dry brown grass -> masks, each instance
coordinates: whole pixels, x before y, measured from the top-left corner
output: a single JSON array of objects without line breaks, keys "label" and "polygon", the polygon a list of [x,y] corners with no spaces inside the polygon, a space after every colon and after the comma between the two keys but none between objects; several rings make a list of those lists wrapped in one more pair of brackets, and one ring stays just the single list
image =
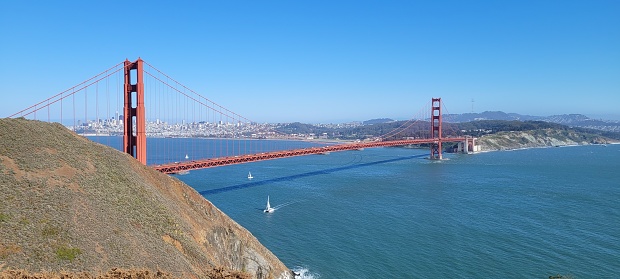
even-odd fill
[{"label": "dry brown grass", "polygon": [[[35,273],[24,270],[5,269],[4,264],[0,264],[0,279],[118,279],[174,279],[178,278],[168,273],[161,271],[137,270],[133,269],[118,269],[114,268],[104,274],[98,274],[94,275],[87,272],[70,272],[66,271],[56,272],[35,272]],[[206,278],[215,279],[249,279],[252,277],[249,274],[237,271],[233,271],[223,267],[216,267],[206,273]]]},{"label": "dry brown grass", "polygon": [[218,268],[213,268],[209,273],[208,271],[207,277],[213,279],[250,279],[251,277],[249,274],[241,272],[236,271],[232,271],[223,267],[216,267]]},{"label": "dry brown grass", "polygon": [[112,269],[106,273],[94,275],[86,272],[69,272],[65,271],[57,272],[40,272],[34,273],[23,270],[7,270],[0,272],[0,279],[118,279],[174,279],[178,278],[167,273],[159,271],[154,272],[147,270]]},{"label": "dry brown grass", "polygon": [[[254,278],[277,278],[290,272],[274,255],[257,241],[255,237],[224,214],[190,187],[175,179],[140,164],[128,155],[96,143],[74,134],[61,125],[21,119],[0,119],[0,210],[0,262],[12,270],[61,272],[65,270],[88,272],[92,274],[114,268],[130,269],[136,267],[152,270],[162,270],[180,278],[244,278],[240,271],[247,271]],[[228,269],[213,269],[224,265]]]}]

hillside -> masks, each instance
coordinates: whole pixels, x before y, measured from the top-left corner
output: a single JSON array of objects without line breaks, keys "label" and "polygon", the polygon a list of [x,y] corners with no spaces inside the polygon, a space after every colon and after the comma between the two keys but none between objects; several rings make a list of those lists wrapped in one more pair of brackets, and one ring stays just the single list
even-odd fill
[{"label": "hillside", "polygon": [[292,278],[292,273],[250,233],[232,220],[191,188],[178,180],[142,165],[128,155],[78,136],[60,125],[22,119],[0,119],[0,229],[0,265],[5,269],[20,269],[31,272],[48,271],[87,272],[93,274],[105,273],[115,268],[146,270],[155,275],[159,271],[177,278],[209,278],[213,274],[226,269],[241,279],[247,273],[253,278]]},{"label": "hillside", "polygon": [[507,150],[525,148],[580,145],[595,144],[607,144],[615,141],[598,135],[577,132],[573,130],[563,130],[549,129],[514,131],[504,131],[479,137],[477,142],[481,147],[481,151]]}]

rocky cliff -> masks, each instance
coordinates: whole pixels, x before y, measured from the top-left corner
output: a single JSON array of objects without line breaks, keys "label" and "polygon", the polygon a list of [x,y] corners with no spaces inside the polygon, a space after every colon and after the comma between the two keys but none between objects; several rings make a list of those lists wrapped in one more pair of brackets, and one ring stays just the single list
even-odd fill
[{"label": "rocky cliff", "polygon": [[32,271],[68,271],[100,273],[116,268],[134,268],[165,272],[179,278],[209,278],[213,271],[225,269],[259,278],[293,278],[292,273],[250,233],[228,217],[194,190],[177,179],[153,170],[139,163],[127,154],[90,141],[71,132],[61,125],[21,119],[0,119],[0,262],[5,268]]},{"label": "rocky cliff", "polygon": [[481,136],[476,143],[480,145],[481,151],[509,150],[514,149],[527,148],[576,145],[601,144],[611,143],[612,140],[596,135],[586,134],[568,130],[544,129],[539,130],[527,131],[500,132],[495,134]]}]

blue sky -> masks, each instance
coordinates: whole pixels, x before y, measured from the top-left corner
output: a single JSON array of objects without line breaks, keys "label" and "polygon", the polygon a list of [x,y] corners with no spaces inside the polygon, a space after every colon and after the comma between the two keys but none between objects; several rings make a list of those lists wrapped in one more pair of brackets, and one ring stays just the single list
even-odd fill
[{"label": "blue sky", "polygon": [[0,103],[0,113],[5,117],[62,91],[128,58],[134,60],[140,57],[185,85],[229,109],[255,121],[266,122],[341,122],[386,117],[405,120],[417,112],[434,97],[441,97],[449,113],[472,112],[477,112],[498,110],[533,115],[580,113],[599,118],[620,118],[620,1],[585,0],[531,1],[276,1],[17,1],[0,1],[0,91],[5,101]]}]

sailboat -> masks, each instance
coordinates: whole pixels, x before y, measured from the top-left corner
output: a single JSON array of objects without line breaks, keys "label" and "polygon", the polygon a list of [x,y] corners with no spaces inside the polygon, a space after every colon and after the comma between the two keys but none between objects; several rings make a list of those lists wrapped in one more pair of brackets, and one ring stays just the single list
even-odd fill
[{"label": "sailboat", "polygon": [[248,179],[252,179],[253,177],[251,174],[251,172],[248,172]]},{"label": "sailboat", "polygon": [[275,209],[270,206],[269,197],[268,195],[268,197],[267,204],[265,209],[264,210],[265,213],[272,213]]},{"label": "sailboat", "polygon": [[186,160],[189,159],[188,154],[186,154],[185,157]]}]

